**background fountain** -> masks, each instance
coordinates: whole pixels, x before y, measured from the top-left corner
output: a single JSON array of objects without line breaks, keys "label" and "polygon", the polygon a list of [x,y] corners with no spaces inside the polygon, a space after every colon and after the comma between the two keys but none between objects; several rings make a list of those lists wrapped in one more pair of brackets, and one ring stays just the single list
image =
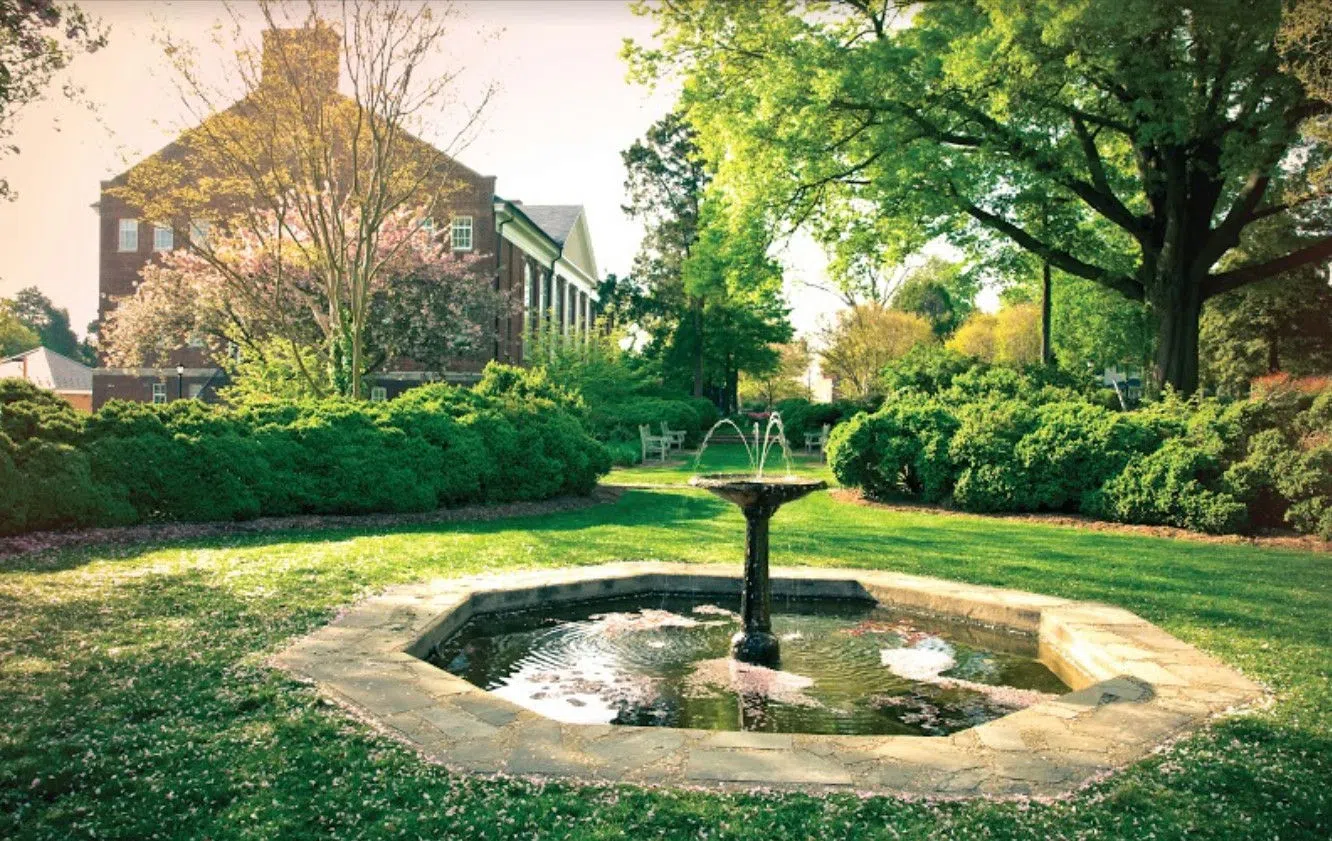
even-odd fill
[{"label": "background fountain", "polygon": [[[702,444],[696,464],[700,461],[710,439],[719,427],[729,424],[736,430],[749,455],[753,472],[749,474],[728,473],[695,475],[689,484],[709,491],[740,507],[746,519],[746,549],[741,606],[742,628],[732,639],[731,652],[735,660],[770,667],[776,666],[780,658],[780,647],[771,625],[771,592],[769,576],[769,530],[771,518],[782,505],[827,487],[823,480],[800,478],[791,475],[789,449],[779,413],[772,413],[760,441],[758,423],[754,428],[754,447],[750,448],[743,431],[730,420],[720,421],[710,429]],[[779,443],[787,473],[780,478],[764,478],[764,468],[773,443]]]}]

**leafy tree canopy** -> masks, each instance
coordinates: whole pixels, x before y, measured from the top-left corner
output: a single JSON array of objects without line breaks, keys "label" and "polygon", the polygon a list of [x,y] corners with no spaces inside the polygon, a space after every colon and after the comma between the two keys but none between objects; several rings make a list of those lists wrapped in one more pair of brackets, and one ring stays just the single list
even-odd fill
[{"label": "leafy tree canopy", "polygon": [[12,309],[19,319],[37,334],[39,343],[49,349],[73,359],[93,363],[94,356],[90,348],[78,339],[71,327],[67,309],[56,307],[52,301],[36,287],[28,287],[17,292],[12,300]]},{"label": "leafy tree canopy", "polygon": [[911,271],[894,292],[891,305],[896,309],[917,314],[929,321],[936,335],[942,339],[952,334],[973,310],[979,286],[976,276],[968,271],[966,266],[930,256],[924,264]]},{"label": "leafy tree canopy", "polygon": [[1327,157],[1327,144],[1299,133],[1305,121],[1328,113],[1330,106],[1283,68],[1275,40],[1282,9],[1280,0],[1102,0],[1073,4],[1058,0],[957,0],[912,5],[851,0],[803,5],[779,1],[725,4],[682,0],[638,7],[659,22],[659,46],[626,49],[636,78],[649,83],[676,69],[683,77],[685,102],[701,148],[724,188],[777,224],[809,226],[834,254],[833,266],[852,284],[858,273],[896,264],[935,237],[946,237],[979,257],[1016,246],[1063,271],[1149,305],[1156,323],[1156,377],[1187,392],[1196,386],[1198,321],[1204,300],[1332,254],[1332,237],[1259,263],[1217,267],[1253,222],[1286,213],[1293,204],[1326,200],[1307,176]]},{"label": "leafy tree canopy", "polygon": [[[20,151],[9,140],[15,130],[15,121],[25,106],[43,98],[57,73],[67,67],[78,51],[93,53],[107,44],[106,34],[98,21],[89,18],[77,5],[46,0],[0,0],[0,158]],[[7,179],[0,174],[0,200],[14,197]],[[67,84],[63,92],[69,98],[79,98],[83,92]]]},{"label": "leafy tree canopy", "polygon": [[0,299],[0,357],[8,357],[31,349],[39,344],[40,340],[36,332],[23,322],[14,311],[12,302]]},{"label": "leafy tree canopy", "polygon": [[[1280,372],[1300,376],[1332,373],[1332,291],[1326,266],[1306,265],[1277,277],[1222,295],[1208,302],[1201,323],[1202,374],[1205,386],[1231,396],[1245,396],[1253,378]],[[1254,227],[1234,260],[1260,259],[1265,255],[1287,251],[1316,236],[1308,231],[1319,226],[1311,219],[1302,225],[1285,218]]]},{"label": "leafy tree canopy", "polygon": [[876,302],[868,302],[839,312],[834,323],[824,329],[821,336],[821,360],[823,373],[837,381],[837,388],[842,395],[856,399],[863,399],[877,394],[881,387],[880,374],[886,364],[903,357],[914,348],[935,341],[931,323],[920,315],[890,309]]}]

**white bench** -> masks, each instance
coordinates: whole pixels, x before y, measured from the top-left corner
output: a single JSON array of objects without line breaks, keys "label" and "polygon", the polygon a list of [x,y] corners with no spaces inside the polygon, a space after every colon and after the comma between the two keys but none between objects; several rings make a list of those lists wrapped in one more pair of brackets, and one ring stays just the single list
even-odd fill
[{"label": "white bench", "polygon": [[661,421],[662,437],[666,438],[671,446],[677,449],[682,449],[687,435],[686,431],[678,430],[671,430],[666,421]]},{"label": "white bench", "polygon": [[670,439],[663,436],[651,434],[650,427],[645,424],[639,426],[643,462],[647,461],[649,455],[656,453],[659,457],[660,461],[664,463],[667,454],[671,447]]}]

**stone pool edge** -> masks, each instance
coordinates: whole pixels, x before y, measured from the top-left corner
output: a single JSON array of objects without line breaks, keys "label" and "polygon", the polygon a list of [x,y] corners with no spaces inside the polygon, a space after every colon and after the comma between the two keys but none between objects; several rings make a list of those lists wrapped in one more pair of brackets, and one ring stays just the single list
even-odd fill
[{"label": "stone pool edge", "polygon": [[475,614],[650,592],[734,593],[741,573],[737,566],[628,562],[445,579],[395,587],[351,607],[338,618],[282,650],[270,660],[437,763],[459,772],[564,778],[572,782],[619,783],[735,789],[785,789],[935,797],[1059,797],[1150,754],[1155,748],[1219,715],[1263,699],[1264,689],[1231,668],[1126,610],[1106,605],[883,571],[773,567],[773,595],[873,598],[886,606],[959,618],[1036,635],[1042,658],[1075,691],[947,737],[802,735],[563,724],[509,703],[419,659]]}]

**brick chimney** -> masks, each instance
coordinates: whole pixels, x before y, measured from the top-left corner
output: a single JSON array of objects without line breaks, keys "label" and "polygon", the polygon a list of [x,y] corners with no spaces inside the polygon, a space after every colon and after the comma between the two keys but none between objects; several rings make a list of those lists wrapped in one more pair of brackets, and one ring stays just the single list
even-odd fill
[{"label": "brick chimney", "polygon": [[263,32],[262,84],[283,83],[294,75],[302,87],[308,84],[323,92],[334,93],[337,89],[340,66],[341,38],[337,32],[325,23],[317,21],[311,26],[298,29],[270,29]]}]

